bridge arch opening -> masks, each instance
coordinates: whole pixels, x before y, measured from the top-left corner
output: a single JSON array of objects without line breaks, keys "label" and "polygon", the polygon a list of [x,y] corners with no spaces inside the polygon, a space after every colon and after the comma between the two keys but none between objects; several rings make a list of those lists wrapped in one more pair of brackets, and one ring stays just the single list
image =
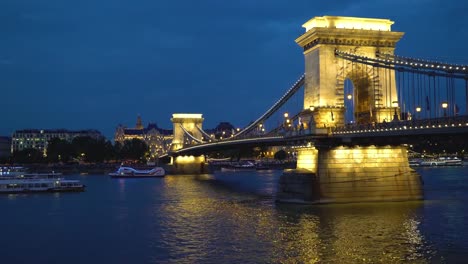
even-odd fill
[{"label": "bridge arch opening", "polygon": [[358,66],[355,66],[348,70],[346,74],[344,75],[343,88],[338,88],[344,90],[344,104],[346,111],[346,118],[347,123],[356,123],[361,124],[374,122],[372,111],[373,107],[375,107],[375,97],[373,93],[373,87],[371,81],[373,77],[371,73],[369,75],[369,70],[363,64]]},{"label": "bridge arch opening", "polygon": [[356,97],[354,93],[354,86],[351,80],[349,79],[345,79],[344,84],[344,106],[346,110],[345,111],[345,120],[346,124],[351,124],[355,123],[355,119],[354,115],[355,111],[354,106]]}]

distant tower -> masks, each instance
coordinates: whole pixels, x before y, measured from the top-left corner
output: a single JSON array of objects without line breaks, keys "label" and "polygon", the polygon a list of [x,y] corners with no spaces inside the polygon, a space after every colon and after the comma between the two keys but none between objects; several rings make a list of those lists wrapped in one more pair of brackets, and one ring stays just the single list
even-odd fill
[{"label": "distant tower", "polygon": [[140,115],[138,115],[136,125],[136,129],[142,129],[144,128],[142,122]]},{"label": "distant tower", "polygon": [[172,150],[177,150],[184,147],[185,143],[185,137],[186,131],[192,135],[195,138],[202,140],[203,138],[201,133],[202,125],[204,119],[201,114],[175,113],[177,114],[173,114],[171,120],[173,124],[173,136],[172,147],[171,145]]}]

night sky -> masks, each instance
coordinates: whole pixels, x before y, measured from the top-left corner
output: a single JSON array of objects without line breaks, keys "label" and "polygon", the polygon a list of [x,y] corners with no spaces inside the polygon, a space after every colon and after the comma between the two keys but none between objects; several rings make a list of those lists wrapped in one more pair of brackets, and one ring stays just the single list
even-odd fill
[{"label": "night sky", "polygon": [[0,0],[0,96],[1,100],[0,135],[11,135],[15,129],[36,128],[99,129],[106,137],[111,138],[118,123],[134,127],[137,114],[141,115],[144,123],[153,122],[164,128],[171,128],[170,115],[178,112],[201,113],[205,116],[204,128],[212,128],[221,121],[228,121],[241,128],[258,117],[277,100],[304,71],[304,60],[301,48],[293,41],[304,32],[302,24],[316,16],[352,16],[390,19],[396,21],[391,30],[407,32],[395,50],[398,55],[468,64],[468,1],[446,1],[402,0],[332,1],[239,0],[235,1],[203,0],[198,1],[128,0]]}]

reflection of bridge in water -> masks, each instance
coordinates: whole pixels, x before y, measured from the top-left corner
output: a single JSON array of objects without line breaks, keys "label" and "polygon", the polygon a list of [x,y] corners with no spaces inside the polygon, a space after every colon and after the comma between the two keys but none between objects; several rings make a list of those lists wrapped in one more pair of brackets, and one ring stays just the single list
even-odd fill
[{"label": "reflection of bridge in water", "polygon": [[[395,46],[404,33],[391,31],[392,21],[385,19],[374,19],[324,16],[314,18],[303,25],[307,32],[295,40],[304,49],[305,63],[305,72],[278,101],[256,120],[229,138],[217,140],[204,132],[201,126],[203,119],[200,115],[174,116],[174,143],[170,153],[172,169],[179,173],[200,171],[206,155],[213,151],[246,146],[295,145],[298,151],[297,170],[285,173],[281,179],[278,200],[305,202],[332,202],[413,200],[423,198],[420,177],[409,167],[406,144],[431,136],[468,134],[468,66],[402,57],[394,54]],[[302,107],[297,113],[284,114],[286,105],[291,102],[303,87]]]}]

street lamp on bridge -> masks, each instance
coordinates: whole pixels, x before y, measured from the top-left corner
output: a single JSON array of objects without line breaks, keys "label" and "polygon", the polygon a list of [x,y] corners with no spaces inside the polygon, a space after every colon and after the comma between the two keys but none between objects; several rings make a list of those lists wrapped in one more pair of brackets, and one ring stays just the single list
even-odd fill
[{"label": "street lamp on bridge", "polygon": [[420,117],[421,107],[417,106],[416,109],[417,114],[417,118],[420,119]]},{"label": "street lamp on bridge", "polygon": [[285,130],[289,129],[287,128],[291,126],[290,123],[289,115],[286,111],[284,114],[284,121],[283,125]]},{"label": "street lamp on bridge", "polygon": [[[347,118],[349,122],[349,123],[353,123],[354,119],[353,120],[354,112],[354,105],[353,96],[352,94],[348,94],[346,97],[350,102],[351,106],[349,107],[346,108],[347,114]],[[347,105],[349,106],[349,104]]]},{"label": "street lamp on bridge", "polygon": [[447,115],[447,113],[448,103],[446,102],[442,102],[442,104],[441,105],[444,110],[444,117],[448,116]]}]

